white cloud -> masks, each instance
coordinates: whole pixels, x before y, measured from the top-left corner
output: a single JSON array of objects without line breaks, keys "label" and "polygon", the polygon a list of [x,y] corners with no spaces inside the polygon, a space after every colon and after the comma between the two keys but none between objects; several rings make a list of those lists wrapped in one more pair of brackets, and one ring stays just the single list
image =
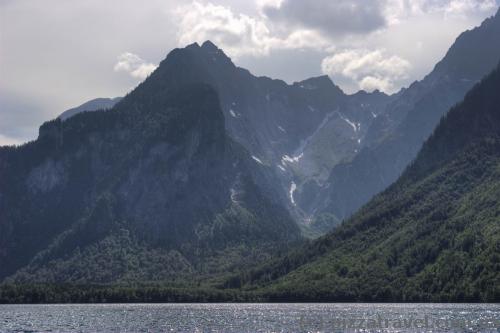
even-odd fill
[{"label": "white cloud", "polygon": [[407,78],[408,72],[412,65],[407,60],[395,55],[387,55],[386,51],[382,49],[372,51],[355,49],[353,50],[346,50],[327,57],[322,61],[322,71],[335,79],[335,77],[347,78],[357,83],[359,88],[371,91],[377,89],[387,92],[393,92],[397,87],[398,82]]},{"label": "white cloud", "polygon": [[371,91],[378,90],[386,92],[391,91],[394,89],[393,83],[388,78],[384,78],[371,76],[365,76],[359,83],[359,87],[363,90],[367,91]]},{"label": "white cloud", "polygon": [[181,46],[195,42],[201,43],[209,39],[233,57],[238,57],[243,55],[262,56],[268,55],[272,49],[324,49],[330,45],[319,32],[313,29],[288,29],[283,33],[272,31],[267,20],[261,16],[250,16],[233,12],[229,7],[195,1],[188,5],[178,7],[175,12],[179,19],[178,44]]},{"label": "white cloud", "polygon": [[382,32],[394,25],[410,19],[430,15],[439,17],[456,19],[458,17],[478,14],[483,16],[496,8],[495,0],[348,0],[317,0],[313,1],[293,0],[255,0],[257,10],[250,15],[240,13],[227,6],[195,0],[188,4],[180,6],[173,10],[178,28],[178,45],[182,46],[195,42],[201,43],[208,39],[220,47],[232,57],[249,56],[260,57],[269,55],[272,50],[308,49],[325,52],[339,45],[347,47],[353,36],[364,38],[372,32]]},{"label": "white cloud", "polygon": [[206,40],[210,40],[233,56],[244,54],[262,55],[268,53],[270,45],[270,32],[266,25],[261,21],[257,19],[246,15],[233,13],[230,8],[209,3],[205,4],[196,1],[191,4],[177,8],[176,13],[181,18],[179,24],[179,34],[178,39],[180,46],[194,42],[202,42]]},{"label": "white cloud", "polygon": [[114,70],[118,72],[121,71],[129,73],[132,77],[137,78],[143,80],[157,68],[157,65],[150,63],[148,63],[141,58],[137,55],[129,52],[125,52],[118,56],[118,62],[114,65]]}]

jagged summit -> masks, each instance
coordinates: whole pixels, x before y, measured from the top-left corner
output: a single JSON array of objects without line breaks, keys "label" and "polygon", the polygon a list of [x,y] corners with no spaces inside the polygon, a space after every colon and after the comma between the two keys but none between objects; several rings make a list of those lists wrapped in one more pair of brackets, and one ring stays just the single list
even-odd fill
[{"label": "jagged summit", "polygon": [[[244,76],[257,78],[251,72],[246,69],[242,68],[236,66],[228,55],[224,51],[211,41],[207,40],[200,45],[198,42],[190,44],[183,48],[176,49],[169,53],[166,58],[162,63],[175,63],[175,65],[181,65],[197,66],[202,65],[206,67],[202,71],[206,71],[213,72],[215,76],[220,75],[220,72],[227,74],[225,71],[234,71],[239,76]],[[330,90],[337,94],[344,94],[340,87],[335,84],[328,75],[320,75],[320,76],[308,78],[301,81],[295,82],[291,85],[311,90],[317,89]],[[261,76],[260,79],[269,79],[283,84],[285,82],[280,79],[270,78],[266,76]]]},{"label": "jagged summit", "polygon": [[313,77],[297,82],[293,84],[302,88],[312,90],[317,89],[331,89],[337,92],[338,93],[342,93],[343,95],[343,91],[336,85],[334,83],[328,75],[320,75],[322,76]]},{"label": "jagged summit", "polygon": [[197,76],[199,81],[199,77],[207,75],[207,72],[224,72],[233,71],[237,68],[230,58],[223,51],[210,41],[206,41],[201,46],[197,43],[190,44],[183,48],[179,48],[172,50],[161,63],[159,69],[163,67],[169,67],[171,71],[177,71],[179,79],[185,76]]},{"label": "jagged summit", "polygon": [[209,40],[206,40],[201,46],[201,48],[206,49],[204,50],[215,52],[213,51],[218,51],[220,50],[214,43]]},{"label": "jagged summit", "polygon": [[351,95],[354,96],[365,96],[369,95],[378,96],[387,96],[389,95],[383,92],[378,89],[373,90],[375,91],[369,92],[368,92],[364,90],[360,90]]},{"label": "jagged summit", "polygon": [[192,43],[187,45],[183,48],[179,48],[177,49],[182,49],[195,50],[196,49],[214,53],[219,52],[224,52],[219,47],[209,40],[204,41],[206,42],[201,43],[201,45],[197,42]]}]

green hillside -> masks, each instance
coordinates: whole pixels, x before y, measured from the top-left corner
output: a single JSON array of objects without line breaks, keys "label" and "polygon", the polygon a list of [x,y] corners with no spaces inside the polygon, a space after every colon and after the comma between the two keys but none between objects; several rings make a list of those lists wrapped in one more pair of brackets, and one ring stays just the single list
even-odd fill
[{"label": "green hillside", "polygon": [[395,184],[374,199],[349,220],[332,233],[282,259],[236,277],[231,281],[233,285],[243,285],[246,290],[257,290],[273,300],[398,301],[500,301],[500,69],[497,69],[470,92],[462,103],[451,110],[425,145],[415,161]]}]

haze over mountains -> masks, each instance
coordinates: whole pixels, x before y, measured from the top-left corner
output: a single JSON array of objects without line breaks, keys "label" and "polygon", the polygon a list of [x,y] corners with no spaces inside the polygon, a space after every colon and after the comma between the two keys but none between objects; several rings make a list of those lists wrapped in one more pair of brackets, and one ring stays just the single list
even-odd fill
[{"label": "haze over mountains", "polygon": [[[461,101],[467,92],[498,65],[500,58],[500,13],[477,28],[462,34],[434,70],[426,78],[391,96],[378,92],[347,95],[326,76],[312,78],[292,84],[254,75],[238,66],[210,41],[173,50],[144,82],[121,100],[95,100],[64,113],[60,117],[41,126],[38,139],[20,147],[0,147],[0,279],[16,283],[41,282],[104,283],[125,282],[178,281],[225,276],[278,255],[306,237],[327,233],[377,194],[398,179],[449,108]],[[321,293],[327,289],[332,297],[365,299],[360,290],[370,290],[368,280],[360,280],[359,271],[367,267],[385,283],[398,281],[416,294],[401,295],[388,291],[379,297],[425,299],[431,292],[418,283],[443,266],[437,261],[449,260],[446,250],[470,249],[471,265],[484,265],[485,275],[474,276],[474,284],[491,283],[492,266],[476,260],[491,260],[499,236],[490,218],[454,224],[461,214],[472,214],[481,202],[471,199],[485,192],[488,204],[495,198],[496,141],[489,142],[498,129],[492,125],[483,133],[463,129],[462,114],[475,125],[495,121],[498,70],[470,94],[464,105],[454,110],[441,126],[404,177],[329,236],[318,241],[294,259],[295,264],[266,268],[272,278],[255,272],[255,279],[278,297],[294,289],[311,292],[309,269],[318,272],[314,279]],[[357,290],[348,295],[338,294],[332,281],[348,289],[355,283]],[[450,138],[455,126],[464,139],[459,146]],[[488,167],[469,164],[472,150]],[[359,249],[364,261],[355,265],[351,259]],[[496,292],[489,289],[477,297],[490,299]],[[254,287],[254,282],[242,278],[236,284]],[[469,233],[474,240],[468,245],[462,245]],[[495,204],[484,208],[495,216]],[[406,237],[416,229],[421,238]],[[476,142],[473,149],[466,146],[466,139]],[[343,275],[341,265],[354,266]],[[440,239],[433,238],[433,230],[440,230]],[[457,240],[443,246],[446,237]],[[450,298],[457,297],[456,290],[449,290]],[[382,242],[391,237],[392,247]],[[481,112],[473,113],[475,105],[479,105]],[[381,257],[371,255],[381,249]],[[430,194],[434,185],[441,189]],[[446,286],[438,285],[440,294]]]}]

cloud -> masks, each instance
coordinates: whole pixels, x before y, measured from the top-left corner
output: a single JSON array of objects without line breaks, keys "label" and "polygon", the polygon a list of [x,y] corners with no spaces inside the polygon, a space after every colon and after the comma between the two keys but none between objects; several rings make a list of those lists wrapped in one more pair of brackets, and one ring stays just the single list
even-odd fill
[{"label": "cloud", "polygon": [[386,51],[382,49],[372,51],[352,49],[354,50],[346,50],[329,56],[323,59],[321,66],[323,72],[335,78],[340,76],[340,79],[348,79],[356,83],[360,89],[371,91],[378,89],[387,92],[394,92],[398,85],[399,81],[406,79],[411,65],[407,60],[395,55],[388,55]]},{"label": "cloud", "polygon": [[150,63],[145,62],[144,60],[137,55],[129,52],[125,52],[118,56],[118,62],[114,65],[114,70],[118,72],[121,71],[129,73],[132,77],[137,78],[143,80],[157,68],[157,65]]},{"label": "cloud", "polygon": [[393,90],[394,89],[393,84],[390,80],[389,78],[384,78],[371,76],[367,76],[363,78],[359,84],[359,87],[363,90],[368,91],[381,90],[379,91],[389,92]]},{"label": "cloud", "polygon": [[484,13],[488,13],[494,11],[497,7],[496,0],[452,0],[443,8],[444,12],[447,17],[451,16],[466,17],[469,15],[475,15]]},{"label": "cloud", "polygon": [[312,1],[296,0],[255,0],[256,10],[251,14],[243,14],[228,6],[195,0],[189,4],[178,6],[173,12],[177,26],[177,44],[181,47],[194,42],[202,43],[206,40],[211,40],[234,58],[245,56],[261,57],[268,56],[274,51],[284,50],[305,49],[328,53],[339,46],[348,48],[359,47],[350,44],[366,42],[367,37],[386,32],[391,27],[412,19],[432,15],[438,19],[445,18],[454,19],[476,15],[483,17],[492,12],[496,7],[495,0],[337,0],[316,0]]},{"label": "cloud", "polygon": [[180,19],[178,40],[179,44],[183,45],[195,42],[202,42],[206,40],[211,40],[229,53],[235,56],[243,54],[255,54],[253,55],[267,54],[269,50],[270,31],[264,23],[257,19],[246,15],[233,13],[230,8],[209,3],[205,4],[196,1],[191,4],[179,7],[175,12]]},{"label": "cloud", "polygon": [[375,0],[316,0],[312,1],[296,0],[284,0],[264,3],[262,11],[269,19],[285,23],[291,25],[296,25],[310,29],[316,29],[329,36],[336,36],[350,34],[368,33],[383,28],[386,24],[386,20],[384,14],[386,4],[385,0],[373,1]]},{"label": "cloud", "polygon": [[182,46],[194,42],[201,43],[206,40],[211,40],[231,56],[236,57],[245,55],[260,56],[268,55],[271,50],[296,49],[322,49],[330,45],[319,32],[313,29],[287,29],[283,32],[273,31],[265,17],[259,16],[250,16],[234,12],[228,7],[195,1],[190,4],[178,7],[174,12],[179,17],[178,28],[178,44]]},{"label": "cloud", "polygon": [[493,14],[498,5],[496,0],[414,0],[410,1],[406,0],[388,0],[385,11],[385,15],[389,23],[398,23],[408,18],[426,15],[437,15],[447,19],[454,19],[458,18],[465,19],[471,16],[483,16]]}]

